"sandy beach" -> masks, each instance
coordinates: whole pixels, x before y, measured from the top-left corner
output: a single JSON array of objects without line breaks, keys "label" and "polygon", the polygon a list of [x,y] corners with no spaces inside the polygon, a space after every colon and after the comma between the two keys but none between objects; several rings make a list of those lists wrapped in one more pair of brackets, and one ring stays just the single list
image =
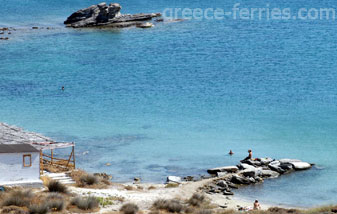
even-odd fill
[{"label": "sandy beach", "polygon": [[[177,199],[181,201],[187,201],[193,194],[198,192],[204,194],[199,189],[206,184],[211,182],[216,178],[212,178],[194,182],[193,182],[182,182],[178,187],[166,188],[166,184],[155,184],[151,183],[137,184],[130,183],[124,184],[114,184],[106,189],[91,189],[86,188],[70,187],[70,191],[79,195],[100,197],[107,198],[124,198],[123,202],[115,203],[116,204],[100,209],[100,214],[112,210],[117,212],[124,203],[135,203],[142,211],[148,211],[156,200],[161,199],[169,200],[172,199]],[[252,207],[254,201],[250,202],[243,200],[236,196],[227,196],[220,194],[205,194],[205,195],[211,202],[215,209],[228,209],[237,210],[241,207],[246,208]],[[270,204],[262,204],[261,207],[264,210],[274,206]]]}]

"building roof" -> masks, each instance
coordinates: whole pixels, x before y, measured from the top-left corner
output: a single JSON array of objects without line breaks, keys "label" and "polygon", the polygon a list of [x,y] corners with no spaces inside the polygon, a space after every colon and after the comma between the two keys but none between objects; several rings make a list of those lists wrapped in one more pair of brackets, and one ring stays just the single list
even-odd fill
[{"label": "building roof", "polygon": [[65,148],[70,147],[75,145],[74,143],[66,142],[56,142],[49,138],[37,133],[24,131],[24,130],[18,127],[12,126],[9,125],[4,123],[0,123],[0,145],[5,144],[12,144],[10,145],[19,144],[29,144],[36,148],[37,150],[41,150],[61,148]]},{"label": "building roof", "polygon": [[0,153],[17,153],[34,152],[38,152],[40,151],[31,145],[29,144],[0,144]]}]

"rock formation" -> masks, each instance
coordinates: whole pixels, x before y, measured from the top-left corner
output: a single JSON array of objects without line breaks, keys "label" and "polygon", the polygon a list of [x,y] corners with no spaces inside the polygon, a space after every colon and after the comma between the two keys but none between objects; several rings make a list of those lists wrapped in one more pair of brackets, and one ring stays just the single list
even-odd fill
[{"label": "rock formation", "polygon": [[120,4],[116,3],[112,3],[108,5],[105,3],[99,3],[101,4],[91,6],[87,8],[79,10],[68,17],[64,23],[69,27],[77,28],[90,27],[123,27],[136,26],[141,24],[145,21],[151,20],[152,18],[161,16],[161,13],[137,14],[132,15],[128,14],[124,14],[124,15],[120,13],[121,8]]},{"label": "rock formation", "polygon": [[212,182],[204,186],[204,191],[210,194],[215,193],[220,193],[226,195],[233,195],[231,189],[235,189],[242,185],[248,185],[263,182],[264,179],[272,178],[276,178],[285,173],[290,173],[294,171],[310,169],[313,164],[294,159],[283,159],[277,160],[270,158],[258,158],[254,159],[242,160],[241,163],[236,166],[232,166],[213,168],[206,171],[213,176],[219,177]]}]

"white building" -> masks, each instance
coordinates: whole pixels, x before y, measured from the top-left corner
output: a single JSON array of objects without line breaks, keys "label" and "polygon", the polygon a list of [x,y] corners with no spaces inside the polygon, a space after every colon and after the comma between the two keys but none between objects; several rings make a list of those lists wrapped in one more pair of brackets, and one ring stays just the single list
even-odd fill
[{"label": "white building", "polygon": [[35,186],[42,183],[40,179],[40,151],[35,148],[29,144],[0,144],[0,185],[11,185],[22,184],[33,185]]},{"label": "white building", "polygon": [[[37,133],[29,132],[23,130],[17,127],[8,125],[4,123],[0,123],[0,186],[12,185],[31,186],[42,186],[42,181],[40,180],[40,176],[49,167],[56,168],[62,171],[67,171],[75,168],[75,149],[74,151],[75,144],[67,142],[56,142],[51,139]],[[64,149],[71,148],[71,152],[69,156],[66,155],[66,151],[62,152],[67,156],[60,158],[54,152],[54,150]]]}]

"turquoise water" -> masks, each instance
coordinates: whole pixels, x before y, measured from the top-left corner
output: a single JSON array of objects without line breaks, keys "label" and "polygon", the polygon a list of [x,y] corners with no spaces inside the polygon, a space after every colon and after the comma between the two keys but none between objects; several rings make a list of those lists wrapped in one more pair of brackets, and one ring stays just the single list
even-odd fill
[{"label": "turquoise water", "polygon": [[[0,120],[12,124],[53,137],[58,140],[75,141],[78,167],[94,172],[100,171],[111,173],[114,181],[129,181],[137,175],[145,181],[161,182],[169,175],[192,175],[205,174],[206,168],[234,164],[247,155],[247,149],[252,149],[255,156],[281,158],[285,157],[301,159],[318,164],[313,170],[294,174],[236,191],[239,195],[250,200],[257,198],[263,203],[273,203],[286,205],[311,206],[337,202],[337,142],[337,56],[336,21],[317,20],[313,21],[290,21],[196,20],[167,24],[161,24],[151,29],[97,30],[77,30],[64,28],[62,23],[67,16],[76,10],[100,2],[85,0],[60,1],[49,2],[38,0],[0,0],[1,9],[0,26],[14,26],[18,28],[9,41],[0,41]],[[144,1],[126,0],[121,2],[124,13],[159,12],[168,7],[185,7],[196,8],[221,7],[228,10],[237,2],[216,0],[178,1]],[[296,8],[305,7],[335,7],[335,1],[302,1],[278,0],[270,2],[271,6]],[[248,7],[264,6],[266,2],[252,1],[240,3]],[[32,26],[53,26],[52,30],[28,30]],[[226,155],[230,148],[236,153],[231,157]],[[59,89],[65,85],[65,92]]]}]

